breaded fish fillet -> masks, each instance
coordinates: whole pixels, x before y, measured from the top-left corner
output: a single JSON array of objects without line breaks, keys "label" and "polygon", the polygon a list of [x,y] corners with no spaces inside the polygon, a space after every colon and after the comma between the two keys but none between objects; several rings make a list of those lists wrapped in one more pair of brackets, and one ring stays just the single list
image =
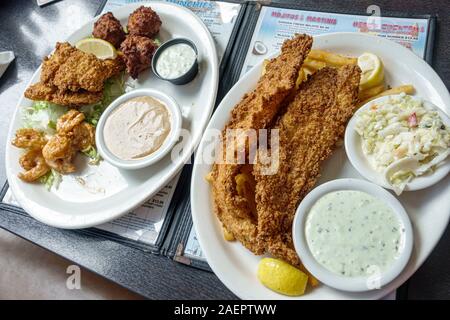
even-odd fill
[{"label": "breaded fish fillet", "polygon": [[105,80],[125,69],[125,65],[120,55],[115,59],[102,60],[97,58],[93,54],[89,54],[77,49],[66,42],[67,43],[57,43],[54,53],[48,57],[44,58],[41,70],[40,82],[29,87],[25,92],[25,97],[34,100],[43,100],[67,106],[73,106],[91,104],[101,100]]},{"label": "breaded fish fillet", "polygon": [[[299,71],[312,46],[312,37],[305,35],[296,35],[293,39],[285,41],[282,47],[280,55],[269,62],[266,69],[266,73],[261,77],[255,89],[250,93],[245,95],[232,111],[230,120],[223,131],[222,139],[226,133],[227,129],[262,129],[272,122],[286,97],[293,92]],[[257,242],[257,221],[252,211],[251,205],[244,196],[238,195],[235,178],[245,166],[241,164],[220,164],[224,158],[218,158],[213,168],[211,177],[214,207],[217,215],[226,230],[250,250],[256,254],[262,254],[266,249]],[[225,149],[235,152],[228,144]],[[233,158],[237,157],[233,153]]]},{"label": "breaded fish fillet", "polygon": [[258,219],[258,245],[267,249],[269,253],[299,267],[300,261],[294,249],[291,232],[293,219],[297,206],[301,200],[314,186],[318,177],[321,163],[331,155],[339,139],[343,136],[346,124],[355,110],[357,101],[360,76],[360,68],[351,64],[338,69],[326,67],[316,73],[300,86],[295,98],[287,107],[285,111],[276,122],[274,128],[279,130],[279,163],[278,172],[273,175],[262,175],[262,165],[258,163],[254,165],[253,172],[256,180],[255,197]]},{"label": "breaded fish fillet", "polygon": [[45,57],[42,64],[40,79],[41,82],[48,85],[53,85],[52,80],[55,76],[56,72],[59,70],[60,66],[64,64],[67,60],[77,49],[71,46],[68,42],[61,43],[57,42],[54,53],[48,57]]},{"label": "breaded fish fillet", "polygon": [[103,96],[103,92],[89,92],[85,90],[80,90],[75,92],[67,90],[60,90],[54,86],[50,86],[43,84],[39,82],[28,87],[25,93],[25,97],[34,100],[49,101],[56,104],[67,106],[78,106],[92,104],[100,101]]}]

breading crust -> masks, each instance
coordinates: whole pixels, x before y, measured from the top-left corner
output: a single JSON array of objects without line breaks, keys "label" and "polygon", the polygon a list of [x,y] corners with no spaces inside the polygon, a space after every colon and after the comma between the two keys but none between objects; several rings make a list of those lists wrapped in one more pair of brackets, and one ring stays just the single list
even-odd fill
[{"label": "breading crust", "polygon": [[[312,37],[305,35],[297,35],[294,39],[285,41],[282,47],[281,53],[278,57],[271,60],[267,66],[266,72],[258,82],[255,90],[245,95],[232,111],[230,120],[223,131],[223,137],[225,136],[227,129],[262,129],[267,127],[273,120],[280,108],[284,99],[293,92],[298,73],[312,45]],[[257,240],[257,222],[245,197],[239,195],[236,189],[235,176],[241,172],[243,164],[220,164],[223,159],[218,159],[219,164],[214,164],[212,174],[212,186],[214,209],[225,229],[229,232],[245,246],[255,254],[262,254],[265,250]],[[228,145],[224,149],[231,149]]]},{"label": "breading crust", "polygon": [[105,80],[115,75],[124,70],[125,66],[123,59],[120,55],[115,59],[100,60],[93,55],[85,53],[77,49],[66,42],[67,43],[57,43],[54,53],[48,57],[44,58],[41,70],[40,81],[30,86],[25,92],[25,97],[32,100],[43,100],[66,106],[77,106],[95,103],[101,100]]},{"label": "breading crust", "polygon": [[258,220],[258,232],[257,239],[259,246],[266,248],[269,253],[296,266],[300,266],[300,260],[294,249],[292,238],[292,224],[294,215],[299,202],[314,186],[318,177],[321,163],[331,155],[339,139],[343,136],[346,124],[355,110],[357,101],[360,76],[360,68],[351,64],[338,69],[332,68],[323,68],[300,86],[295,98],[288,106],[284,114],[278,119],[274,128],[278,128],[280,137],[279,152],[280,158],[278,172],[273,175],[262,175],[262,165],[258,163],[254,165],[254,174],[256,182],[255,198],[257,206]]}]

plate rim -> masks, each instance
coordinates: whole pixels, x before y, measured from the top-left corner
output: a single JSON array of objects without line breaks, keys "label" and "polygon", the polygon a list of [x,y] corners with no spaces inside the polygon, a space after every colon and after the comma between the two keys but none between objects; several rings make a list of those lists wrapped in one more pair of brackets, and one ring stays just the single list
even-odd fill
[{"label": "plate rim", "polygon": [[[18,100],[16,105],[16,109],[10,121],[5,149],[5,163],[7,180],[11,191],[17,201],[24,210],[31,216],[42,223],[55,227],[65,229],[75,229],[88,228],[108,222],[118,218],[128,213],[142,204],[157,193],[160,188],[150,193],[144,194],[138,197],[134,204],[130,205],[123,205],[112,214],[109,207],[98,212],[103,215],[98,218],[88,217],[89,221],[85,221],[80,219],[74,219],[69,214],[65,219],[56,221],[48,218],[48,216],[59,211],[48,207],[43,207],[34,201],[30,201],[21,190],[16,177],[11,170],[8,159],[10,158],[10,144],[8,143],[14,135],[13,131],[15,124],[20,116],[20,109],[22,102],[26,99],[24,96],[24,90]],[[219,65],[217,51],[214,41],[210,32],[201,19],[189,9],[174,3],[159,1],[152,1],[151,3],[147,2],[140,3],[131,3],[111,10],[112,14],[117,14],[122,11],[129,11],[128,15],[137,8],[141,6],[152,7],[157,11],[157,6],[165,6],[189,15],[196,20],[208,39],[208,45],[212,55],[207,58],[211,60],[213,84],[213,92],[211,96],[211,104],[209,109],[208,116],[197,136],[193,136],[190,145],[189,152],[185,152],[179,161],[174,164],[174,168],[170,169],[166,175],[160,181],[161,188],[181,171],[186,163],[190,158],[200,142],[204,131],[209,122],[217,97],[219,81]],[[98,15],[94,16],[61,40],[66,41],[70,43],[69,39],[73,37],[82,29],[94,23],[102,13]],[[41,70],[42,62],[27,83],[26,88],[34,83],[33,80]],[[47,214],[41,214],[40,210],[45,210]]]},{"label": "plate rim", "polygon": [[[424,60],[416,55],[411,51],[395,42],[369,34],[353,32],[337,32],[312,36],[314,39],[323,37],[325,42],[328,37],[337,37],[341,36],[354,37],[366,37],[371,38],[375,41],[385,42],[394,49],[409,55],[414,55],[418,64],[417,68],[425,68],[430,74],[430,79],[434,84],[436,91],[442,92],[441,98],[450,102],[450,94],[442,80],[433,68]],[[202,237],[200,225],[201,213],[197,213],[197,200],[191,191],[190,200],[193,223],[196,231],[197,238],[208,263],[215,274],[228,289],[241,299],[256,299],[247,292],[243,293],[239,292],[232,282],[221,273],[216,272],[218,268],[215,259],[210,260],[212,255],[209,251],[209,247],[206,240]],[[445,232],[445,228],[443,228],[436,240],[432,242],[431,250],[427,253],[422,261],[419,261],[411,268],[406,267],[393,281],[377,291],[369,298],[374,299],[380,299],[395,290],[411,277],[426,260],[429,256]],[[196,183],[202,179],[199,175],[198,170],[200,170],[196,164],[205,143],[203,137],[195,155],[193,170],[191,180],[191,190],[195,189]],[[237,87],[241,83],[245,81],[246,77],[245,75],[237,81],[224,97],[211,118],[206,130],[210,129],[210,124],[215,121],[216,117],[219,117],[217,111],[223,108],[224,102],[226,100],[233,88]],[[276,51],[265,58],[272,58],[280,53]],[[450,220],[450,213],[445,218],[447,226]],[[261,67],[262,60],[251,68]],[[295,297],[301,300],[309,298],[306,296]],[[286,296],[280,296],[281,299],[293,299]],[[442,106],[437,105],[442,111],[447,112]],[[207,213],[213,214],[212,209]],[[261,299],[270,299],[268,296]],[[252,71],[250,69],[247,74]],[[210,202],[210,198],[206,200]],[[415,254],[413,247],[413,255]]]}]

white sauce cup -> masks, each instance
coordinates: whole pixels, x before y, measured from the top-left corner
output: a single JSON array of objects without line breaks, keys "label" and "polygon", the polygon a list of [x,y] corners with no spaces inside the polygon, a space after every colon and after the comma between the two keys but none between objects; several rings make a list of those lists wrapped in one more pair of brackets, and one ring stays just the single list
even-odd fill
[{"label": "white sauce cup", "polygon": [[[169,153],[179,138],[182,122],[182,118],[179,106],[173,98],[162,92],[154,89],[137,89],[124,94],[112,102],[100,117],[96,130],[96,144],[98,151],[104,160],[119,168],[130,170],[139,169],[150,166],[160,160]],[[120,159],[111,152],[107,147],[104,138],[104,127],[107,119],[119,106],[131,99],[142,96],[148,96],[156,99],[162,102],[167,107],[170,117],[171,128],[169,133],[165,140],[159,149],[152,153],[139,159],[127,160]]]},{"label": "white sauce cup", "polygon": [[[184,38],[176,38],[167,41],[157,48],[157,49],[153,56],[152,61],[152,69],[155,75],[159,78],[170,82],[176,85],[183,85],[188,83],[194,79],[198,73],[199,66],[198,65],[198,50],[195,44],[191,40]],[[159,74],[157,70],[157,62],[161,55],[161,53],[170,47],[177,44],[185,44],[189,46],[194,50],[196,57],[191,67],[183,74],[179,77],[175,78],[166,78]]]},{"label": "white sauce cup", "polygon": [[[293,223],[293,240],[296,251],[307,270],[321,282],[336,289],[353,292],[360,292],[378,289],[393,281],[400,274],[407,264],[411,256],[413,245],[413,231],[409,217],[400,202],[390,193],[384,189],[372,183],[363,180],[353,179],[336,179],[323,184],[317,187],[308,194],[301,202],[296,212]],[[402,250],[396,260],[385,270],[365,276],[354,277],[344,276],[333,272],[329,270],[316,260],[308,246],[305,229],[307,217],[312,207],[320,198],[329,193],[342,190],[354,190],[364,192],[384,202],[389,206],[404,228],[404,245]]]}]

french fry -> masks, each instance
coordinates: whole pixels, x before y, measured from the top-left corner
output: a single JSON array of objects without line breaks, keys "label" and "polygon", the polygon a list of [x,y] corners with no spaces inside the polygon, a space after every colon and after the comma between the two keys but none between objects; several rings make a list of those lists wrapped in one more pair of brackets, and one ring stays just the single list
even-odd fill
[{"label": "french fry", "polygon": [[306,273],[308,277],[308,284],[312,286],[313,287],[317,287],[320,283],[317,278],[316,278],[302,265],[300,265],[299,268],[302,272]]},{"label": "french fry", "polygon": [[205,176],[205,180],[209,183],[212,183],[213,181],[213,173],[212,171],[210,172]]},{"label": "french fry", "polygon": [[303,64],[304,66],[314,70],[319,70],[327,66],[326,62],[317,60],[316,59],[312,59],[309,57],[305,59]]},{"label": "french fry", "polygon": [[232,234],[224,227],[222,227],[223,231],[223,235],[225,240],[228,241],[234,241],[235,239],[233,235],[234,234]]},{"label": "french fry", "polygon": [[412,94],[416,91],[413,85],[403,85],[401,86],[395,87],[388,90],[384,91],[379,94],[369,98],[363,101],[359,104],[359,108],[360,107],[369,102],[380,97],[391,95],[394,95],[402,93],[408,94]]},{"label": "french fry", "polygon": [[298,75],[296,82],[296,88],[298,88],[300,84],[304,81],[306,76],[305,75],[303,68],[301,68]]},{"label": "french fry", "polygon": [[364,90],[361,90],[359,93],[359,97],[360,101],[363,101],[379,94],[385,90],[385,88],[384,83]]},{"label": "french fry", "polygon": [[341,66],[349,64],[357,64],[357,58],[352,57],[348,57],[333,53],[322,50],[312,49],[314,50],[311,50],[308,57],[312,59],[317,60],[323,61],[333,66]]},{"label": "french fry", "polygon": [[302,68],[304,72],[305,78],[306,80],[307,76],[311,75],[316,71],[314,70],[309,68],[305,66],[303,67]]},{"label": "french fry", "polygon": [[317,287],[320,283],[317,278],[316,278],[312,275],[310,274],[308,278],[308,283],[313,287]]}]

